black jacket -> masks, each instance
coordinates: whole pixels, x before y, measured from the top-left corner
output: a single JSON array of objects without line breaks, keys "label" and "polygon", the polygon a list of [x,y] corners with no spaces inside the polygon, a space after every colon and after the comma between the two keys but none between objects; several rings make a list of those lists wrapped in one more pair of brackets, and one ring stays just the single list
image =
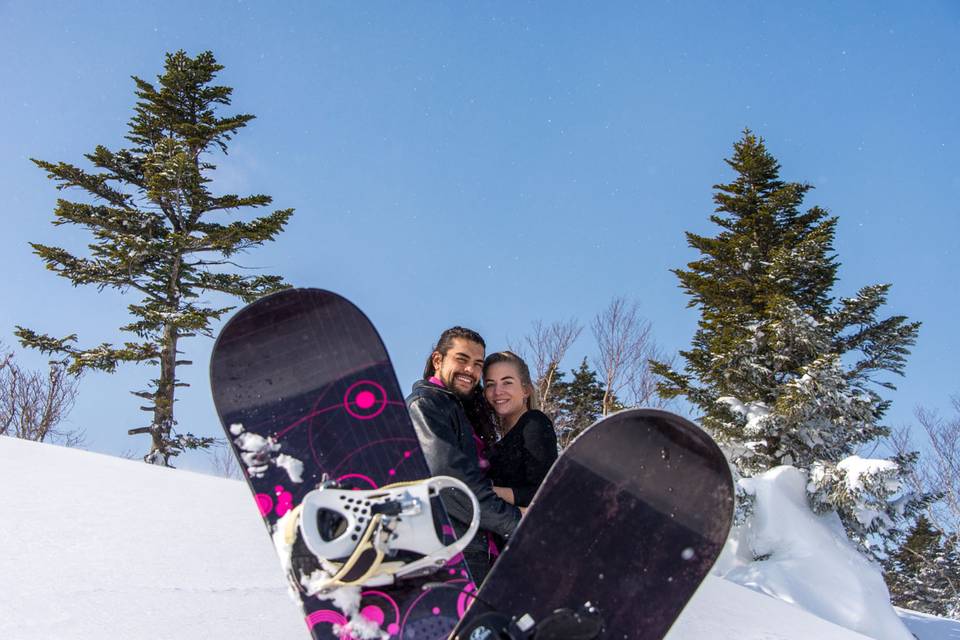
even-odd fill
[{"label": "black jacket", "polygon": [[514,505],[527,507],[550,468],[558,456],[556,433],[548,416],[537,410],[529,410],[524,413],[514,427],[496,444],[490,457],[490,471],[489,476],[494,485],[512,488],[514,495]]},{"label": "black jacket", "polygon": [[[474,440],[474,432],[459,400],[451,391],[424,380],[414,383],[412,392],[406,399],[408,409],[431,474],[452,476],[462,481],[473,491],[480,505],[480,528],[507,538],[512,534],[520,519],[520,513],[517,508],[502,500],[494,493],[492,484],[480,468]],[[454,523],[462,526],[470,522],[471,512],[470,502],[457,491],[444,491],[443,499],[444,505]]]}]

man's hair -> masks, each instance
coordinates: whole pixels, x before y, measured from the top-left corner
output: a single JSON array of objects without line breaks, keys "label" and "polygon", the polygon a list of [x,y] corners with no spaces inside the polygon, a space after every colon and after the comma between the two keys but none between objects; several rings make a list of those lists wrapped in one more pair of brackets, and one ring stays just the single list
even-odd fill
[{"label": "man's hair", "polygon": [[[477,385],[468,398],[458,398],[477,436],[488,446],[492,445],[496,440],[495,414],[489,406],[484,397],[481,385]],[[433,349],[427,357],[423,375],[423,379],[427,380],[436,374],[433,359],[434,353],[439,353],[444,357],[453,345],[453,340],[458,338],[476,343],[485,349],[486,345],[481,335],[475,331],[459,326],[454,326],[444,331]]]},{"label": "man's hair", "polygon": [[423,375],[425,381],[436,374],[435,368],[433,364],[433,354],[439,352],[441,356],[445,356],[453,344],[453,339],[464,339],[479,344],[485,349],[486,345],[480,334],[475,331],[459,326],[454,326],[444,331],[441,335],[436,345],[427,357]]}]

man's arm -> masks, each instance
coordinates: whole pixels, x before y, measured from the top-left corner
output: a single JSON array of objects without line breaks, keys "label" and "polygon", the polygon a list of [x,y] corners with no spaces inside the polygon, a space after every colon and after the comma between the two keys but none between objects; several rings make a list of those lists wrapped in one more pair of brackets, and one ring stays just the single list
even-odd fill
[{"label": "man's arm", "polygon": [[[451,419],[436,403],[425,397],[418,397],[409,403],[408,409],[430,471],[434,475],[448,475],[463,481],[475,495],[480,505],[480,528],[508,537],[512,534],[521,517],[518,509],[502,500],[494,492],[491,483],[480,470],[476,456],[470,456],[461,451]],[[444,504],[451,517],[465,523],[470,521],[472,512],[469,500],[458,491],[444,492]],[[468,437],[472,447],[472,432]]]}]

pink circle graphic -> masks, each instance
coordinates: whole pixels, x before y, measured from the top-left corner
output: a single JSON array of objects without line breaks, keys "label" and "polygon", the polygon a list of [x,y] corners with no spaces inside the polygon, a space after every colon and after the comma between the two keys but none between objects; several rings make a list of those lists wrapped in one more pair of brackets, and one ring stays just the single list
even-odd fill
[{"label": "pink circle graphic", "polygon": [[393,598],[380,591],[370,590],[361,593],[361,597],[365,599],[370,598],[381,598],[386,601],[386,607],[382,607],[374,605],[368,605],[361,610],[361,615],[376,622],[382,626],[386,620],[388,611],[392,610],[394,621],[387,625],[386,630],[392,636],[398,635],[400,630],[400,610]]},{"label": "pink circle graphic", "polygon": [[372,605],[368,605],[361,610],[360,613],[363,617],[379,625],[382,625],[385,619],[384,613],[379,607]]},{"label": "pink circle graphic", "polygon": [[255,497],[261,516],[265,516],[273,509],[273,499],[268,494],[258,493]]},{"label": "pink circle graphic", "polygon": [[320,610],[309,614],[306,618],[307,625],[312,629],[315,626],[322,623],[329,623],[335,625],[346,625],[348,621],[341,613],[330,610]]},{"label": "pink circle graphic", "polygon": [[351,385],[344,394],[343,405],[346,411],[353,417],[360,420],[369,420],[379,415],[383,412],[387,405],[387,394],[383,386],[373,380],[361,380]]},{"label": "pink circle graphic", "polygon": [[463,589],[457,600],[457,614],[458,618],[462,618],[464,615],[472,599],[472,595],[476,592],[476,587],[473,582],[469,582]]},{"label": "pink circle graphic", "polygon": [[[351,473],[340,476],[336,480],[343,485],[347,480],[352,479],[358,480],[369,484],[371,488],[375,489],[379,488],[375,481],[371,478],[361,474]],[[360,490],[360,487],[349,487],[354,490]]]},{"label": "pink circle graphic", "polygon": [[293,508],[293,498],[291,493],[284,491],[282,494],[278,495],[276,510],[277,515],[282,517]]},{"label": "pink circle graphic", "polygon": [[374,405],[376,398],[374,394],[367,390],[365,390],[358,393],[356,397],[356,403],[359,408],[364,409],[370,409]]}]

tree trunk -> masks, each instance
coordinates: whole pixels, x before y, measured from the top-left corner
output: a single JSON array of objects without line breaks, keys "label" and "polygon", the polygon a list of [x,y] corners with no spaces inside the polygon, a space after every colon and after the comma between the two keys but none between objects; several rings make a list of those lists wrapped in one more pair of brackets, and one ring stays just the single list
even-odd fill
[{"label": "tree trunk", "polygon": [[163,349],[161,353],[160,363],[161,371],[156,391],[154,395],[154,418],[151,430],[152,440],[152,447],[151,456],[159,456],[161,460],[154,460],[164,466],[169,466],[171,435],[174,423],[173,410],[176,379],[175,375],[177,346],[177,331],[173,325],[169,324],[164,327]]},{"label": "tree trunk", "polygon": [[[174,407],[176,383],[177,348],[179,333],[176,323],[169,321],[164,324],[160,362],[160,373],[154,398],[154,417],[151,429],[152,441],[152,449],[149,455],[153,463],[169,466],[169,458],[176,453],[171,450],[172,440],[171,436],[174,424]],[[174,257],[168,288],[168,309],[175,314],[180,306],[179,284],[181,261],[182,257],[178,252]]]}]

